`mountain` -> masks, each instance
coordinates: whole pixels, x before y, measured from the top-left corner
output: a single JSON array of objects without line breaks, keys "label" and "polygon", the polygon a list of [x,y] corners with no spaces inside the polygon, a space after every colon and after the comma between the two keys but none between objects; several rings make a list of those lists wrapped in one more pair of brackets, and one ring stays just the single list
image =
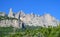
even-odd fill
[{"label": "mountain", "polygon": [[[47,26],[45,27],[52,26],[58,26],[60,22],[60,21],[55,18],[49,14],[45,14],[41,16],[37,15],[33,13],[29,14],[25,14],[22,10],[15,14],[13,12],[11,7],[8,15],[9,18],[13,18],[15,19],[11,19],[1,20],[0,23],[0,27],[3,21],[3,26],[4,26],[8,23],[8,26],[10,26],[10,25],[14,27],[22,27],[23,22],[25,24],[23,25],[36,26],[43,26],[41,27]],[[0,14],[1,17],[3,14]],[[19,20],[16,20],[17,19]],[[2,22],[1,23],[1,21],[2,21]],[[5,22],[7,23],[4,23]],[[5,25],[4,25],[4,24],[5,24]]]},{"label": "mountain", "polygon": [[24,17],[20,17],[23,22],[27,25],[32,26],[43,26],[41,27],[47,26],[45,27],[52,26],[57,26],[59,23],[59,21],[49,14],[44,14],[43,16],[39,16],[32,14],[28,14],[30,15],[25,15]]}]

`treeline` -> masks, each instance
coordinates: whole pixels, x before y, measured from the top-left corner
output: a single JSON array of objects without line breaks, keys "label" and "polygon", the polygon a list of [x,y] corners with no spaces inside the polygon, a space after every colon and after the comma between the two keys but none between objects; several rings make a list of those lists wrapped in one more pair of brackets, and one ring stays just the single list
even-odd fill
[{"label": "treeline", "polygon": [[28,26],[24,27],[26,28],[23,28],[19,29],[21,28],[17,29],[19,28],[14,28],[11,26],[9,27],[0,27],[0,37],[60,37],[60,26],[55,27],[49,26],[48,28],[44,27],[40,27],[40,26],[37,27],[31,26],[32,27]]}]

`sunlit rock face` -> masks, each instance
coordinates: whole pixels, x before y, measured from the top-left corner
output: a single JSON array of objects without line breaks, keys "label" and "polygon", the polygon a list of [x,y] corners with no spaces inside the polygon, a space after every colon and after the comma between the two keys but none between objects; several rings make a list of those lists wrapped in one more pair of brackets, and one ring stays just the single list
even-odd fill
[{"label": "sunlit rock face", "polygon": [[8,17],[10,17],[14,18],[14,14],[12,10],[12,9],[11,7],[8,15]]},{"label": "sunlit rock face", "polygon": [[44,25],[47,26],[57,26],[58,24],[57,18],[56,20],[53,16],[51,16],[50,14],[46,14],[42,16],[43,18],[42,17]]},{"label": "sunlit rock face", "polygon": [[15,13],[15,18],[19,19],[18,18],[20,13],[19,11],[16,15]]},{"label": "sunlit rock face", "polygon": [[15,18],[18,18],[20,14],[20,17],[24,17],[25,15],[25,14],[22,10],[20,11],[16,14],[15,13]]},{"label": "sunlit rock face", "polygon": [[45,27],[52,26],[57,26],[58,24],[57,18],[56,20],[53,16],[52,16],[49,14],[45,14],[42,16],[40,16],[32,14],[26,14],[25,16],[21,16],[20,18],[26,25],[33,26],[43,26],[41,27],[47,26]]},{"label": "sunlit rock face", "polygon": [[[35,26],[43,26],[41,27],[47,26],[45,27],[52,26],[56,26],[60,23],[59,20],[55,19],[54,17],[49,14],[45,14],[41,16],[39,15],[33,14],[35,13],[25,14],[22,10],[17,13],[16,12],[15,16],[12,10],[12,9],[11,7],[8,15],[8,17],[17,18],[12,20],[5,19],[7,20],[1,20],[0,22],[0,26],[9,26],[18,27],[16,28],[22,27],[22,23],[24,23],[24,25]],[[5,16],[4,12],[2,15],[0,13],[0,17],[1,16]],[[19,20],[16,20],[17,19]]]}]

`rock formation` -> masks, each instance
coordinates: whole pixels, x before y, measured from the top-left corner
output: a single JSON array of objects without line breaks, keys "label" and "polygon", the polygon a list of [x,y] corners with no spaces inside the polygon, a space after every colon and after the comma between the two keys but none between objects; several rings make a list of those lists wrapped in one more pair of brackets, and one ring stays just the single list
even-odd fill
[{"label": "rock formation", "polygon": [[[22,10],[18,12],[18,13],[14,15],[13,11],[12,13],[12,9],[11,7],[8,15],[8,17],[16,18],[16,19],[10,20],[6,19],[8,20],[4,20],[0,21],[0,26],[10,26],[10,25],[14,27],[19,27],[17,28],[22,27],[22,23],[26,24],[24,25],[35,26],[43,26],[41,27],[47,26],[45,27],[52,26],[57,26],[59,23],[59,21],[49,14],[45,14],[42,16],[36,15],[33,13],[29,14],[25,14]],[[17,18],[19,20],[16,20]],[[1,15],[0,14],[0,16],[1,16]]]},{"label": "rock formation", "polygon": [[8,17],[10,17],[14,18],[14,14],[12,10],[12,9],[11,7],[8,15]]}]

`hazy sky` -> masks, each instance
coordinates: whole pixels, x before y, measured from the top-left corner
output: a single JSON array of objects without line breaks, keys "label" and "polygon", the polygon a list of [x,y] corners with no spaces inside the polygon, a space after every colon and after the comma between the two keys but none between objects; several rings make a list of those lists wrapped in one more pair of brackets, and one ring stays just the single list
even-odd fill
[{"label": "hazy sky", "polygon": [[0,11],[6,12],[8,14],[9,13],[9,9],[12,8],[14,10],[12,11],[16,13],[21,10],[23,10],[27,15],[27,13],[31,13],[32,12],[36,14],[43,15],[45,13],[49,13],[56,18],[60,20],[60,0],[0,0]]}]

